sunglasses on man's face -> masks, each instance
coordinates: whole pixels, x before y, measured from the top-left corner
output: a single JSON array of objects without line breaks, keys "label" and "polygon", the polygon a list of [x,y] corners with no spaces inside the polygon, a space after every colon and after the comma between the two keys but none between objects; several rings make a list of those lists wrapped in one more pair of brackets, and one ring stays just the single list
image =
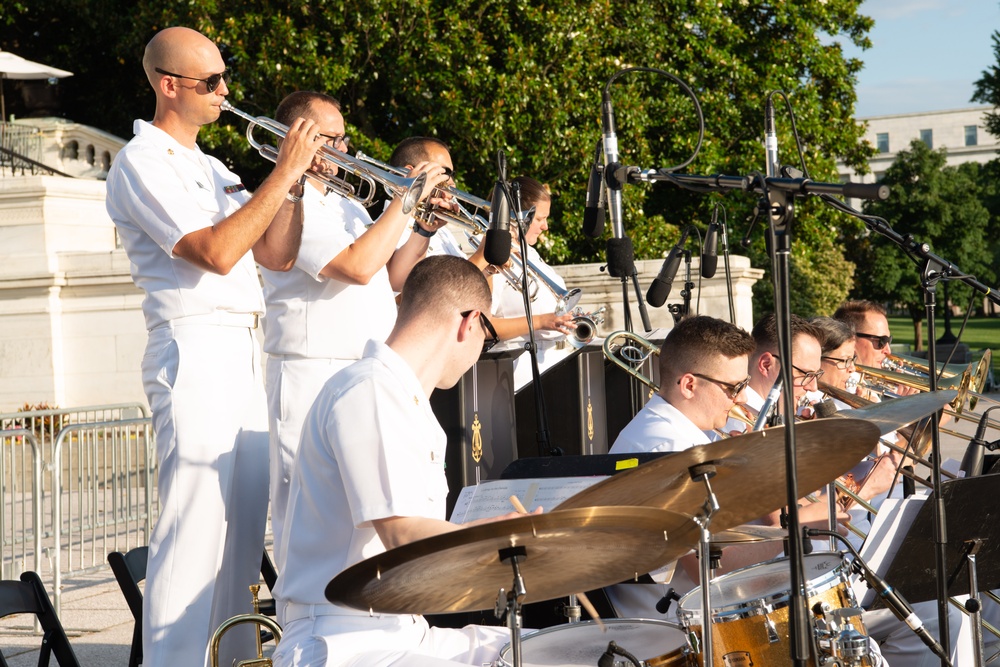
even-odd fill
[{"label": "sunglasses on man's face", "polygon": [[872,346],[875,350],[879,350],[891,344],[892,340],[892,335],[876,335],[860,332],[856,332],[857,337],[863,338],[871,341]]},{"label": "sunglasses on man's face", "polygon": [[169,72],[157,67],[154,71],[160,74],[177,78],[192,80],[206,83],[207,92],[211,93],[215,91],[219,84],[224,81],[228,85],[231,79],[231,74],[228,68],[219,73],[213,74],[205,78],[192,77]]},{"label": "sunglasses on man's face", "polygon": [[[479,316],[480,322],[485,334],[481,354],[484,354],[490,350],[499,343],[499,338],[497,332],[488,318],[481,310]],[[468,317],[474,311],[470,310],[459,313],[464,318]]]}]

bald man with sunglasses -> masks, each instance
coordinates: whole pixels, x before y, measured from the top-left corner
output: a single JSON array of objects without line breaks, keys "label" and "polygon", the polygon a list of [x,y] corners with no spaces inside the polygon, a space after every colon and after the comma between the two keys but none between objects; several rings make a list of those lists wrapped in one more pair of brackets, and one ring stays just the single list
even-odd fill
[{"label": "bald man with sunglasses", "polygon": [[[274,169],[252,197],[239,178],[216,159],[202,153],[196,142],[201,127],[217,120],[228,92],[228,71],[215,43],[189,28],[173,27],[158,32],[146,47],[142,65],[157,100],[152,122],[135,121],[135,136],[117,155],[107,178],[107,208],[128,255],[135,284],[145,292],[143,311],[149,336],[142,364],[143,383],[151,410],[157,450],[160,515],[150,536],[143,618],[143,663],[149,667],[205,664],[210,634],[228,617],[251,610],[247,586],[258,581],[266,521],[267,447],[266,406],[255,331],[265,306],[255,263],[280,271],[293,266],[302,228],[294,220],[274,221],[286,194],[309,164],[322,141],[312,121],[295,119],[280,149]],[[253,655],[255,630],[226,634],[221,654],[226,665],[236,656]]]}]

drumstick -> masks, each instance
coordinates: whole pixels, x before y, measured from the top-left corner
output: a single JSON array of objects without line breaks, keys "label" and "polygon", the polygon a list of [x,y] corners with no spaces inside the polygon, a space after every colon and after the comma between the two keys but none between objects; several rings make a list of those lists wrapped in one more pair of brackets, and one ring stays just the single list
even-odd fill
[{"label": "drumstick", "polygon": [[526,509],[520,501],[517,496],[512,494],[508,497],[515,510],[516,511],[523,514],[527,514],[528,513]]}]

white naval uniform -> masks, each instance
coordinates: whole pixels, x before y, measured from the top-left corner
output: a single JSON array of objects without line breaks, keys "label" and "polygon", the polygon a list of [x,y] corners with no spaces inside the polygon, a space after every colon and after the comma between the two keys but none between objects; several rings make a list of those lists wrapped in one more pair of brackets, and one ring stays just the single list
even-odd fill
[{"label": "white naval uniform", "polygon": [[339,373],[324,386],[306,420],[301,444],[295,459],[284,536],[286,566],[280,573],[274,596],[285,620],[285,632],[273,657],[277,666],[381,667],[387,665],[482,665],[495,659],[508,638],[506,629],[471,626],[464,630],[430,629],[422,616],[376,614],[331,604],[324,597],[324,588],[337,573],[363,559],[386,551],[371,522],[394,516],[444,518],[448,488],[444,472],[446,437],[412,368],[389,347],[373,340],[366,349],[363,359]]},{"label": "white naval uniform", "polygon": [[[492,315],[501,318],[522,318],[526,316],[521,292],[513,288],[500,273],[492,277],[493,300],[492,305]],[[566,341],[566,335],[559,332],[535,329],[539,372],[541,373],[572,354],[574,350]],[[531,304],[532,315],[537,315],[555,312],[559,302],[556,297],[545,285],[538,284],[536,298]],[[517,357],[514,362],[514,374],[515,390],[519,390],[532,381],[530,354],[526,352]],[[528,246],[528,257],[530,262],[550,280],[565,289],[565,282],[554,270],[545,263],[533,247]],[[528,339],[526,335],[505,341],[505,346],[521,350]]]},{"label": "white naval uniform", "polygon": [[[253,331],[264,304],[252,254],[248,252],[226,276],[210,273],[172,254],[175,244],[185,235],[218,223],[250,199],[239,178],[215,159],[185,147],[148,122],[135,121],[135,136],[117,155],[107,178],[107,206],[129,258],[134,283],[144,291],[143,311],[149,336],[142,367],[144,387],[151,410],[158,459],[160,514],[150,539],[143,616],[144,666],[205,664],[209,637],[224,619],[251,610],[247,586],[258,581],[267,507],[260,488],[267,484],[266,403],[260,371],[260,352]],[[252,628],[224,637],[222,655],[247,655],[254,649]]]},{"label": "white naval uniform", "polygon": [[306,186],[303,198],[303,231],[299,253],[293,268],[286,272],[262,270],[266,306],[264,351],[268,354],[266,380],[270,442],[270,484],[271,516],[275,564],[279,573],[284,567],[282,537],[292,463],[306,414],[324,384],[329,378],[361,357],[368,339],[385,340],[394,326],[397,310],[387,270],[383,265],[365,285],[350,285],[321,275],[321,271],[365,232],[373,223],[366,210],[356,202],[333,193],[325,196],[314,187]]},{"label": "white naval uniform", "polygon": [[[683,414],[658,394],[654,394],[644,406],[618,435],[609,453],[680,452],[697,445],[710,443],[710,437]],[[678,595],[682,596],[697,586],[697,581],[691,578],[683,568],[678,566],[674,569],[672,578],[660,584],[661,577],[653,574],[655,583],[639,584],[630,583],[611,586],[605,589],[611,602],[619,616],[623,618],[650,618],[674,621],[673,614],[677,609],[676,602],[671,605],[669,618],[665,619],[655,608],[658,601],[662,599],[671,586]]]}]

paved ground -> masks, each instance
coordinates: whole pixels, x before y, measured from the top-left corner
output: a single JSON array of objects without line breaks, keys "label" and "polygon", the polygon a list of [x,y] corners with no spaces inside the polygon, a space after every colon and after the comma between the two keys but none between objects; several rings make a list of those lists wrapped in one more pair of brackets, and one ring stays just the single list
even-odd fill
[{"label": "paved ground", "polygon": [[[110,570],[64,579],[61,620],[83,667],[125,666],[128,662],[133,626],[133,621],[124,599]],[[0,650],[12,667],[27,667],[36,665],[40,638],[33,633],[32,617],[18,616],[0,620]],[[943,458],[961,460],[966,448],[968,436],[964,439],[946,435],[943,439]],[[960,422],[961,431],[971,434],[975,429],[975,423]]]}]

